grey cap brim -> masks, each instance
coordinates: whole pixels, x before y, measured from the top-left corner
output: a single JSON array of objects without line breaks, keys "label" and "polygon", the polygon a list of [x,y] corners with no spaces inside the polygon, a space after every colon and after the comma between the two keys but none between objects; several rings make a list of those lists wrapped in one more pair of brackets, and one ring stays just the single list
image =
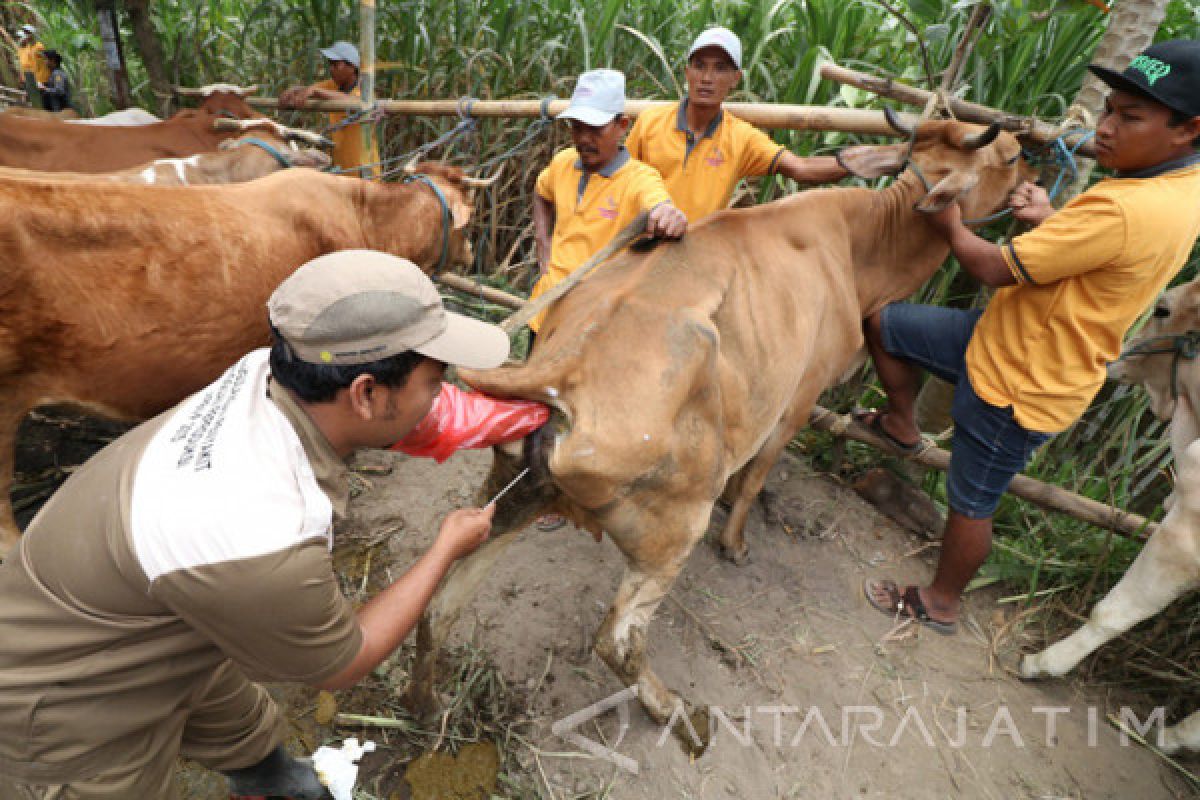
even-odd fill
[{"label": "grey cap brim", "polygon": [[412,349],[421,354],[447,364],[473,369],[490,369],[500,366],[508,357],[511,344],[506,333],[497,326],[447,311],[446,316],[447,325],[444,331],[433,339]]},{"label": "grey cap brim", "polygon": [[608,112],[592,108],[580,106],[574,106],[567,109],[558,115],[558,119],[575,119],[595,128],[606,125],[618,116],[616,112]]}]

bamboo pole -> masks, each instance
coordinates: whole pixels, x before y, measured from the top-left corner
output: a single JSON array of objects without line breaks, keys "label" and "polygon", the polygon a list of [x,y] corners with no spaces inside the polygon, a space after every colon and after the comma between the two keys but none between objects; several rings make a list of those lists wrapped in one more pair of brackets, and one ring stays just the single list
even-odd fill
[{"label": "bamboo pole", "polygon": [[[364,112],[372,107],[375,101],[375,13],[376,9],[375,0],[360,0],[360,60],[361,64],[359,72],[360,108]],[[376,127],[374,123],[366,120],[360,127],[364,150],[368,158],[374,159]],[[362,170],[364,177],[378,176],[378,170],[373,168],[369,175],[367,170]]]},{"label": "bamboo pole", "polygon": [[[956,117],[965,121],[982,124],[999,123],[1003,129],[1028,137],[1037,142],[1048,142],[1057,138],[1061,133],[1060,127],[1032,117],[1013,114],[956,98],[948,97],[949,109]],[[934,97],[933,93],[887,78],[882,78],[846,68],[828,61],[820,67],[820,75],[825,79],[849,85],[912,105],[925,106]],[[1078,152],[1086,156],[1095,155],[1090,142],[1080,148]]]},{"label": "bamboo pole", "polygon": [[[1007,492],[1048,510],[1062,513],[1084,522],[1110,530],[1127,538],[1143,541],[1152,534],[1156,526],[1145,518],[1079,495],[1063,488],[1042,482],[1024,475],[1016,475]],[[810,415],[810,425],[814,428],[865,443],[886,452],[894,452],[883,439],[855,420],[843,427],[843,417],[820,406],[815,406]],[[932,447],[909,459],[925,467],[946,471],[950,468],[950,452],[937,447]]]},{"label": "bamboo pole", "polygon": [[481,296],[489,302],[515,310],[522,307],[527,303],[525,299],[492,287],[485,286],[463,276],[451,273],[444,273],[434,276],[438,282],[454,290],[476,296]]},{"label": "bamboo pole", "polygon": [[[761,128],[778,129],[831,131],[895,137],[899,135],[887,122],[880,111],[783,104],[755,103],[726,103],[723,107],[732,114]],[[376,105],[384,114],[406,116],[456,117],[465,109],[461,100],[379,100]],[[469,113],[476,118],[538,118],[541,114],[542,100],[478,100],[469,103]],[[344,101],[309,101],[299,111],[329,111],[358,110],[358,104]],[[667,101],[630,100],[626,104],[626,115],[633,117],[649,109],[669,105]],[[278,109],[278,101],[273,98],[250,97],[245,101],[253,107],[264,110]],[[554,99],[547,104],[547,114],[554,118],[568,107],[568,100]],[[905,123],[914,124],[916,115],[900,114]]]},{"label": "bamboo pole", "polygon": [[[1154,532],[1156,525],[1141,516],[1107,505],[1067,490],[1024,475],[1016,475],[1009,488],[1009,493],[1026,500],[1046,510],[1065,514],[1079,520],[1114,532],[1127,538],[1144,541]],[[813,428],[832,433],[836,436],[853,439],[885,452],[894,452],[883,439],[856,421],[852,421],[842,430],[842,416],[816,405],[810,415],[810,424]],[[463,276],[445,274],[436,277],[440,282],[459,291],[478,293],[482,290],[484,298],[491,302],[517,310],[527,305],[525,299],[488,287],[484,287]],[[926,467],[945,471],[949,469],[951,453],[938,447],[933,447],[910,460]]]}]

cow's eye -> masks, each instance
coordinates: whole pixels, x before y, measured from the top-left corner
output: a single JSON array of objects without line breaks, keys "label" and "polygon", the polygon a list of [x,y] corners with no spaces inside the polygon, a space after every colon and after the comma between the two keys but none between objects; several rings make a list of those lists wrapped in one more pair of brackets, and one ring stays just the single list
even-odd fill
[{"label": "cow's eye", "polygon": [[1153,312],[1153,316],[1156,318],[1165,318],[1169,316],[1170,312],[1168,308],[1161,306],[1156,306]]}]

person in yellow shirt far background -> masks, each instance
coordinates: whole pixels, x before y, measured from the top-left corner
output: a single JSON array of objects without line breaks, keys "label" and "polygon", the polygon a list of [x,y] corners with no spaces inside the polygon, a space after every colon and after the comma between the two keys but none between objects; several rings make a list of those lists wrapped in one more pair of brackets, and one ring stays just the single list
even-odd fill
[{"label": "person in yellow shirt far background", "polygon": [[[360,58],[357,46],[345,41],[338,41],[319,52],[327,59],[330,79],[308,86],[293,86],[279,96],[279,108],[298,108],[309,100],[357,100],[362,97],[359,85]],[[375,140],[373,152],[366,152],[360,123],[341,125],[348,115],[343,112],[330,112],[328,116],[330,126],[336,128],[329,134],[334,143],[332,159],[334,165],[352,175],[365,178],[378,177],[379,145]]]},{"label": "person in yellow shirt far background", "polygon": [[803,184],[833,182],[850,174],[834,157],[798,157],[770,139],[763,131],[723,111],[722,104],[741,79],[742,47],[739,38],[727,28],[715,27],[702,31],[690,47],[685,72],[688,94],[682,102],[640,113],[626,143],[632,156],[659,170],[674,201],[692,223],[728,206],[738,182],[745,177],[780,174]]},{"label": "person in yellow shirt far background", "polygon": [[1090,69],[1111,88],[1095,131],[1097,163],[1115,172],[1056,212],[1043,189],[1024,183],[1009,200],[1017,219],[1038,225],[1003,247],[980,238],[964,225],[956,202],[929,218],[966,271],[997,291],[984,310],[966,310],[902,303],[888,305],[863,323],[866,341],[889,402],[885,411],[863,413],[862,420],[905,453],[919,447],[914,406],[921,368],[955,384],[952,413],[955,424],[951,462],[946,482],[949,511],[936,572],[930,585],[902,587],[892,580],[867,580],[863,587],[870,604],[889,615],[914,619],[944,634],[956,630],[962,594],[991,551],[993,512],[1013,476],[1022,470],[1036,448],[1079,418],[1104,383],[1107,364],[1119,359],[1123,339],[1130,326],[1187,262],[1200,229],[1200,51],[1199,40],[1173,40],[1152,45],[1121,73],[1094,65]]},{"label": "person in yellow shirt far background", "polygon": [[31,106],[37,107],[41,106],[38,84],[46,83],[50,80],[51,72],[50,66],[42,56],[45,47],[38,39],[35,27],[30,24],[24,24],[17,31],[18,56],[19,66],[28,100]]}]

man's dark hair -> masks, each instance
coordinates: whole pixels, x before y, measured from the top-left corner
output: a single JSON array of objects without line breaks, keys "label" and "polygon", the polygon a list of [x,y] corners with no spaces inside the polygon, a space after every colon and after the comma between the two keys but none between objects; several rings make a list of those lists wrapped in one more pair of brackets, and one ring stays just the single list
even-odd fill
[{"label": "man's dark hair", "polygon": [[360,375],[369,374],[382,385],[393,388],[403,387],[412,372],[426,357],[414,351],[408,351],[376,361],[357,365],[321,365],[305,362],[297,359],[289,346],[276,334],[273,339],[270,355],[270,366],[272,377],[281,385],[293,391],[300,400],[310,403],[331,402],[338,391],[347,387]]},{"label": "man's dark hair", "polygon": [[[1168,122],[1169,127],[1178,127],[1194,119],[1193,116],[1181,111],[1171,109],[1171,116]],[[1192,141],[1193,148],[1200,148],[1200,136]]]}]

